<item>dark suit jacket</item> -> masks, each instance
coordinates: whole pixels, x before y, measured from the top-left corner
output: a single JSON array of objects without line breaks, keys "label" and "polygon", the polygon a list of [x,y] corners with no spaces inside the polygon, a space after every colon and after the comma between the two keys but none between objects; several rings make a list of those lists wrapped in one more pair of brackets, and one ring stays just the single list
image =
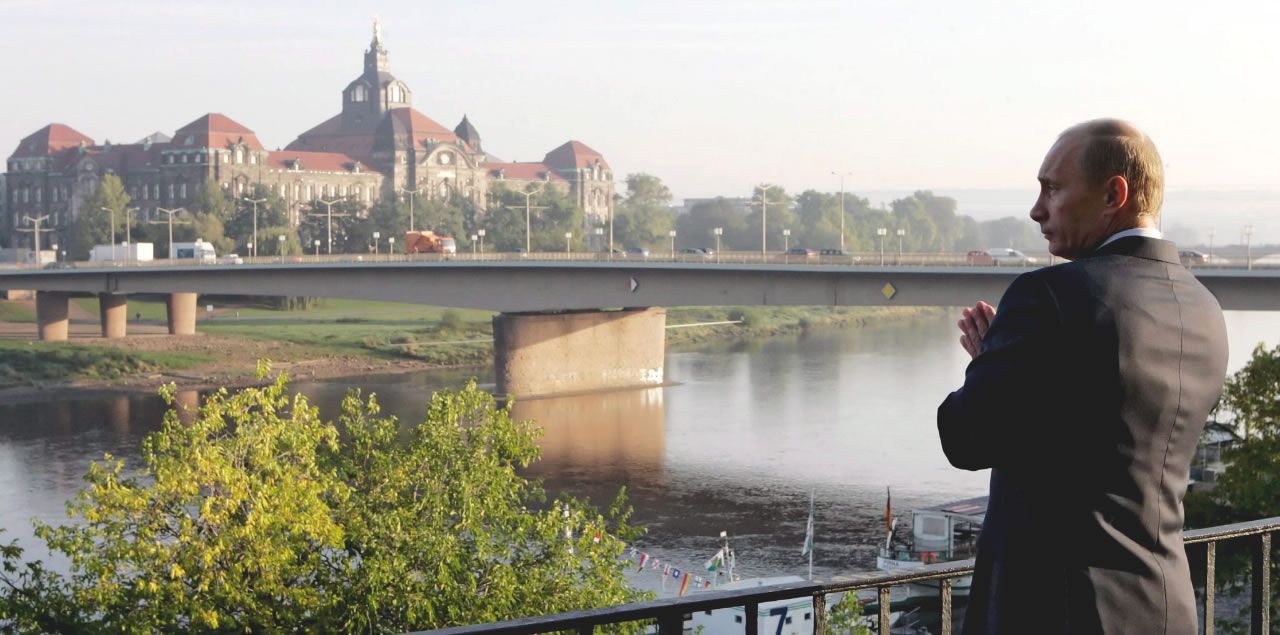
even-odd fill
[{"label": "dark suit jacket", "polygon": [[979,539],[975,571],[964,633],[1195,633],[1197,617],[1189,570],[1182,541],[1183,501],[1191,461],[1203,424],[1222,391],[1227,361],[1227,339],[1221,310],[1215,298],[1180,264],[1173,242],[1129,236],[1113,242],[1082,259],[1020,275],[1006,291],[978,355],[967,368],[964,386],[947,397],[938,410],[938,428],[944,452],[954,466],[971,470],[992,468],[988,509]]}]

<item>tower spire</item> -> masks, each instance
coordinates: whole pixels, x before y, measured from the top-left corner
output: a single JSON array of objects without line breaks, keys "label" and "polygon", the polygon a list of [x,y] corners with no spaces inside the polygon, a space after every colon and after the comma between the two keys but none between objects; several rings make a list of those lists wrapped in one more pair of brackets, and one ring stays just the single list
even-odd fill
[{"label": "tower spire", "polygon": [[382,38],[380,18],[375,15],[373,19],[373,32],[372,47],[376,49],[382,48]]},{"label": "tower spire", "polygon": [[389,70],[389,66],[387,58],[387,52],[383,44],[382,37],[382,26],[380,20],[376,15],[373,20],[372,34],[372,38],[369,49],[365,54],[365,73],[385,72]]}]

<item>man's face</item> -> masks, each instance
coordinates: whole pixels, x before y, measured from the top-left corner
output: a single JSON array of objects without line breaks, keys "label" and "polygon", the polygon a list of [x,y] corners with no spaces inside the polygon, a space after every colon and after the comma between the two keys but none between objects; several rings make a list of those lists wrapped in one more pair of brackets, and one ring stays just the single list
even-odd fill
[{"label": "man's face", "polygon": [[1038,223],[1041,231],[1049,244],[1049,251],[1056,256],[1069,259],[1075,259],[1091,251],[1112,233],[1109,227],[1115,216],[1102,213],[1108,206],[1106,185],[1090,183],[1081,167],[1080,156],[1086,141],[1078,135],[1070,135],[1059,140],[1048,152],[1039,171],[1040,194],[1030,213],[1031,219]]}]

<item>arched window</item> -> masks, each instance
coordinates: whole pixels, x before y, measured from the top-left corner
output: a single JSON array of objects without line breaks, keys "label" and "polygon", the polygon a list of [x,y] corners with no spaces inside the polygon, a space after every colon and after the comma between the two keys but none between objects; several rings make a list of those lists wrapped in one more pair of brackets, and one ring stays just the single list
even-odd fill
[{"label": "arched window", "polygon": [[155,200],[160,200],[160,184],[153,184],[152,198]]},{"label": "arched window", "polygon": [[42,188],[37,188],[35,191],[35,203],[42,203]]},{"label": "arched window", "polygon": [[243,163],[243,154],[241,149],[237,148],[234,154],[234,163],[239,164]]},{"label": "arched window", "polygon": [[393,83],[388,86],[388,97],[390,102],[399,103],[404,101],[404,89],[399,83]]},{"label": "arched window", "polygon": [[353,89],[351,93],[351,102],[365,102],[368,97],[367,87],[363,84],[357,84]]},{"label": "arched window", "polygon": [[185,199],[187,198],[187,187],[186,183],[181,183],[179,189],[179,194],[180,198]]}]

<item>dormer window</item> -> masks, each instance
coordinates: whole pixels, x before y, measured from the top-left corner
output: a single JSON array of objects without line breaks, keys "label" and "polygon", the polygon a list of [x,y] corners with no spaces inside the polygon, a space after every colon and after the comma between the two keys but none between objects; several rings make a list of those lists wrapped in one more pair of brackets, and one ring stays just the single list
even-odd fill
[{"label": "dormer window", "polygon": [[352,89],[351,96],[351,102],[365,102],[368,98],[368,92],[366,86],[363,84],[358,84]]},{"label": "dormer window", "polygon": [[188,146],[193,145],[194,141],[194,137],[191,135],[189,135],[185,137],[184,141],[184,145]]},{"label": "dormer window", "polygon": [[184,164],[188,163],[188,155],[184,154],[183,154],[181,158],[181,162]]},{"label": "dormer window", "polygon": [[396,103],[400,103],[404,101],[404,89],[399,83],[393,83],[388,86],[388,98],[390,102]]}]

